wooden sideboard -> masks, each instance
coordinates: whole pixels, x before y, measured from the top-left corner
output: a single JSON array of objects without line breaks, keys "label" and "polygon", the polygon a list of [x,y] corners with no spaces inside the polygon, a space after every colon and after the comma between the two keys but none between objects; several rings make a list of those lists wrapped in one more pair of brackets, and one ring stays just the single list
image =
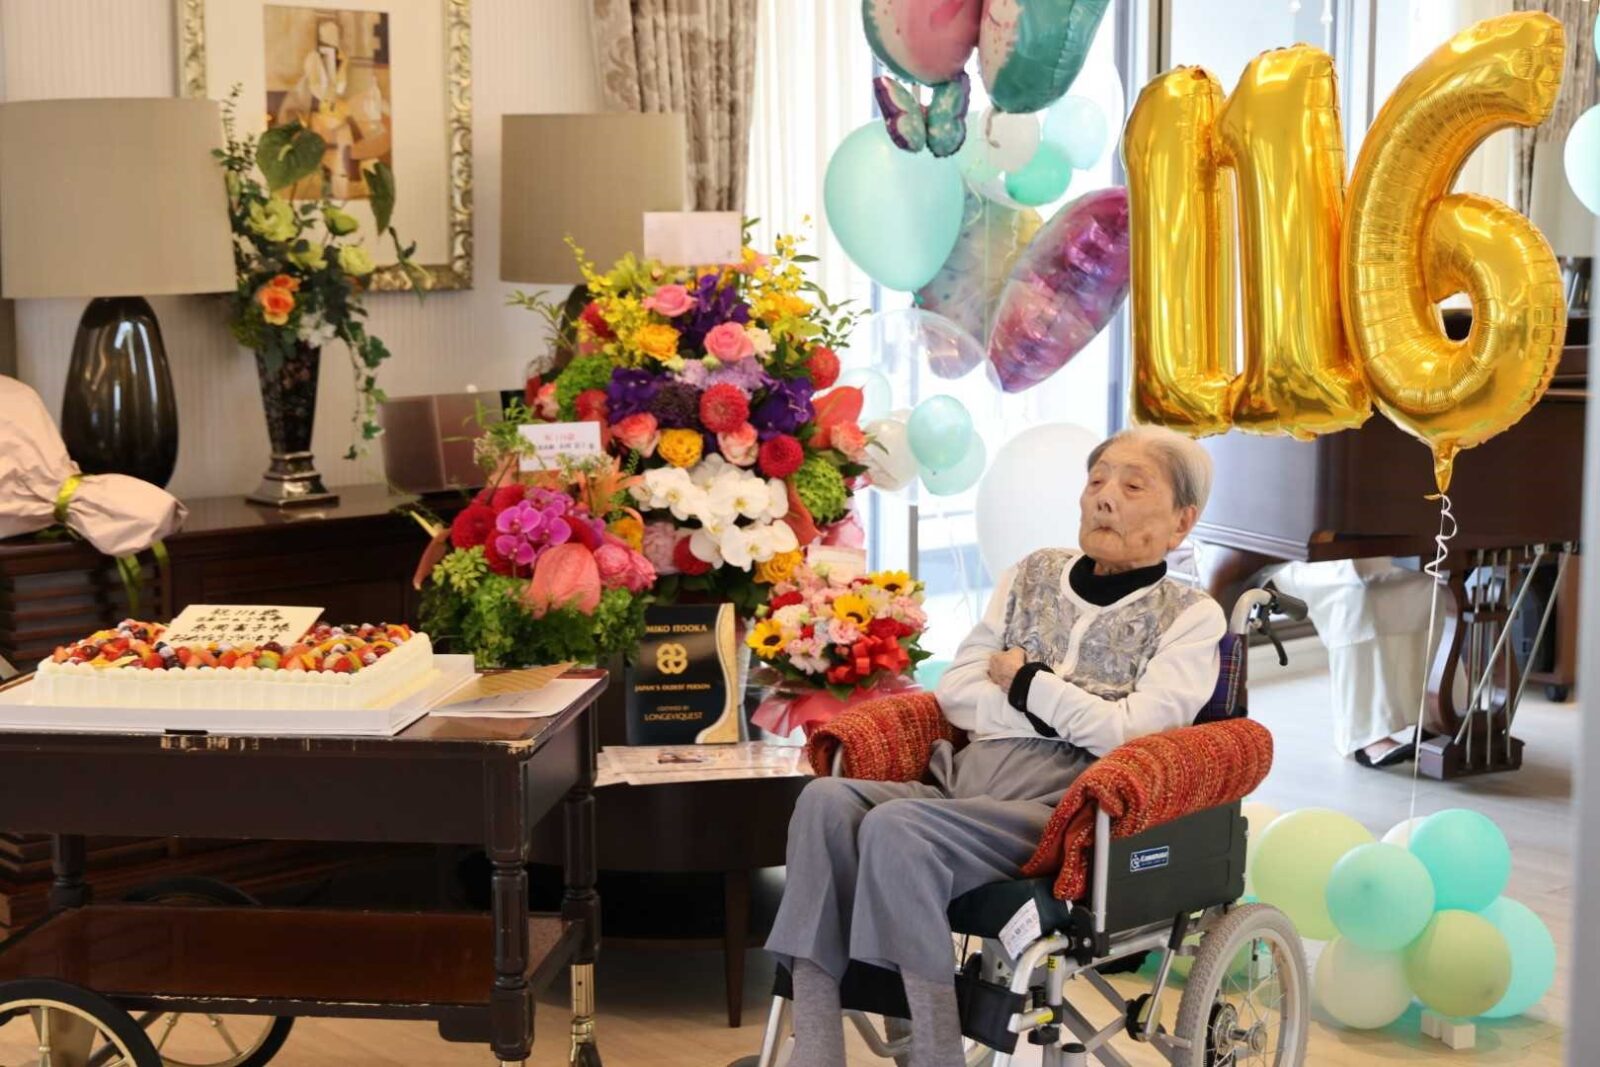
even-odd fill
[{"label": "wooden sideboard", "polygon": [[[138,615],[153,619],[168,618],[190,603],[263,603],[320,606],[335,621],[414,621],[418,602],[409,582],[427,538],[418,523],[394,510],[416,498],[393,495],[383,485],[340,488],[337,506],[282,511],[247,504],[241,496],[193,500],[183,529],[166,540],[170,565],[159,571],[151,554],[143,555]],[[0,541],[0,655],[25,671],[56,647],[130,615],[128,598],[114,563],[81,542],[33,536]],[[219,877],[255,893],[312,880],[364,855],[360,849],[324,845],[105,839],[90,842],[91,880],[110,896],[147,881],[179,875]],[[0,928],[41,915],[50,877],[49,847],[46,839],[0,831]],[[62,782],[61,789],[93,788],[93,782]]]}]

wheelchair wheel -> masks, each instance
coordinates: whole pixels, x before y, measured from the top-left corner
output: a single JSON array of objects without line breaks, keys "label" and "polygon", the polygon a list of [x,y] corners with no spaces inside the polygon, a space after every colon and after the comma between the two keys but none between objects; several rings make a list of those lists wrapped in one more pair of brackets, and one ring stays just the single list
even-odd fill
[{"label": "wheelchair wheel", "polygon": [[1309,980],[1301,939],[1289,918],[1269,905],[1249,904],[1229,912],[1204,933],[1180,1003],[1175,1035],[1189,1044],[1175,1064],[1180,1067],[1294,1067],[1304,1062],[1309,1024]]},{"label": "wheelchair wheel", "polygon": [[96,993],[70,983],[41,979],[27,979],[0,984],[0,1018],[8,1019],[23,1014],[31,1016],[35,1036],[27,1042],[38,1054],[40,1064],[96,1064],[105,1067],[162,1067],[161,1060],[147,1035],[127,1013]]},{"label": "wheelchair wheel", "polygon": [[[294,1017],[236,1016],[232,1015],[149,1012],[140,1015],[135,1022],[151,1035],[161,1067],[264,1067],[284,1045],[294,1025]],[[216,906],[259,906],[259,901],[234,886],[212,879],[193,877],[166,880],[139,887],[124,897],[125,902],[193,907]]]}]

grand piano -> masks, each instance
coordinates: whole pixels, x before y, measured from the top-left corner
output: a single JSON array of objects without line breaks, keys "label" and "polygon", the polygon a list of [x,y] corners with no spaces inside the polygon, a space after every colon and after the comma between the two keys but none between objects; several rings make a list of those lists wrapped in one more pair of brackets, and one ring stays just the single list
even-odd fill
[{"label": "grand piano", "polygon": [[[1581,530],[1589,320],[1572,318],[1558,375],[1538,405],[1512,429],[1457,458],[1450,496],[1459,531],[1449,547],[1444,637],[1430,669],[1420,769],[1434,778],[1450,778],[1519,768],[1523,743],[1511,735],[1511,722],[1526,679],[1510,642],[1499,637],[1513,623],[1514,596],[1537,560],[1546,564],[1576,552]],[[1272,563],[1395,556],[1433,559],[1439,522],[1431,458],[1424,446],[1376,413],[1360,428],[1307,441],[1232,433],[1205,441],[1216,465],[1215,489],[1194,537],[1212,547],[1203,555],[1211,591],[1224,604]],[[1568,671],[1575,651],[1576,566],[1570,566],[1555,630]],[[1488,676],[1477,701],[1456,707],[1455,678],[1465,668],[1472,691]],[[1450,334],[1464,337],[1469,321],[1446,319]]]}]

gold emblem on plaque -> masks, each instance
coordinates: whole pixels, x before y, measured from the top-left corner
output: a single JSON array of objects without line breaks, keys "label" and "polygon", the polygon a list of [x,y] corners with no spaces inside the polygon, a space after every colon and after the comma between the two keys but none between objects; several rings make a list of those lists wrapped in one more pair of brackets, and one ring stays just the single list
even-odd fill
[{"label": "gold emblem on plaque", "polygon": [[667,675],[676,675],[684,673],[687,669],[689,664],[688,652],[685,646],[681,644],[668,642],[658,646],[656,657],[656,666],[661,673]]}]

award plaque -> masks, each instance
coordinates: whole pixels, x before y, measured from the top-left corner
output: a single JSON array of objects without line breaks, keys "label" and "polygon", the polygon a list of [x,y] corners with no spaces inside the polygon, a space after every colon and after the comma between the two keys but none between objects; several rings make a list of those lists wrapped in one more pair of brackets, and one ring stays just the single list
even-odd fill
[{"label": "award plaque", "polygon": [[741,738],[743,692],[735,608],[731,603],[716,605],[655,606],[647,610],[645,631],[627,695],[627,738],[629,745],[660,745],[738,742]]}]

